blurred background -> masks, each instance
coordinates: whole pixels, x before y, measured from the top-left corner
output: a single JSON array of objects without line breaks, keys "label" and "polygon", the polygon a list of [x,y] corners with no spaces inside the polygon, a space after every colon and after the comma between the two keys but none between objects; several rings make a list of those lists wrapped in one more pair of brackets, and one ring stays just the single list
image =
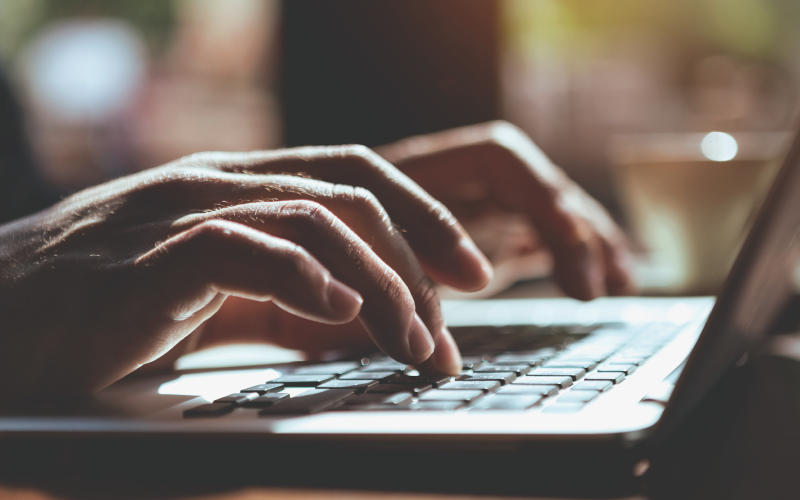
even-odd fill
[{"label": "blurred background", "polygon": [[[500,118],[509,120],[528,132],[545,152],[631,229],[636,246],[657,253],[658,238],[691,247],[686,231],[652,237],[644,227],[656,219],[638,220],[634,213],[648,213],[639,194],[671,172],[640,180],[637,165],[659,165],[673,173],[678,162],[689,169],[675,183],[675,192],[700,181],[691,177],[707,163],[735,160],[774,165],[784,150],[786,132],[795,129],[800,73],[800,4],[792,0],[386,0],[289,1],[265,0],[0,0],[0,58],[24,111],[37,169],[51,189],[64,193],[204,150],[254,150],[306,144],[360,143],[374,146],[411,135]],[[722,213],[738,212],[727,241],[735,240],[760,195],[761,178],[743,163],[741,175],[730,169],[702,181],[719,187],[719,176],[739,175],[745,185],[731,188],[713,201]],[[643,280],[670,292],[713,291],[720,278],[704,284],[644,269]],[[686,225],[688,201],[681,201],[683,213],[669,212],[675,225]]]}]

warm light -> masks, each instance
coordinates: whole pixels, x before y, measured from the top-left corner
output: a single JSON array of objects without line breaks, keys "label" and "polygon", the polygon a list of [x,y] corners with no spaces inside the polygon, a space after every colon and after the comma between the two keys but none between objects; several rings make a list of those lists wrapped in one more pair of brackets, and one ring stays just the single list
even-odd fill
[{"label": "warm light", "polygon": [[735,157],[738,151],[738,145],[735,139],[729,134],[722,132],[711,132],[704,137],[701,143],[701,151],[705,157],[713,161],[730,161]]}]

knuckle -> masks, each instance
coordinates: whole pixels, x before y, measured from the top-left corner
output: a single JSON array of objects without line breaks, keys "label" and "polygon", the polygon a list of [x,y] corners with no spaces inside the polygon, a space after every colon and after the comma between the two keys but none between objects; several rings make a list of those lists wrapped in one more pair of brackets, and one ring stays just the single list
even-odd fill
[{"label": "knuckle", "polygon": [[360,145],[345,145],[341,147],[341,157],[348,163],[357,168],[370,171],[377,170],[382,170],[384,166],[384,161],[382,157],[366,146]]},{"label": "knuckle", "polygon": [[283,273],[294,276],[306,274],[312,262],[312,258],[309,252],[299,245],[293,244],[280,253],[280,262],[279,268]]},{"label": "knuckle", "polygon": [[280,216],[297,227],[302,232],[315,233],[313,234],[322,233],[329,230],[336,225],[336,217],[323,205],[317,202],[309,200],[296,200],[285,203],[280,211]]},{"label": "knuckle", "polygon": [[342,156],[349,159],[358,160],[360,159],[369,161],[373,159],[377,156],[371,149],[363,145],[353,144],[349,145],[345,145],[341,147]]},{"label": "knuckle", "polygon": [[527,135],[518,127],[506,121],[499,120],[497,121],[489,122],[487,125],[487,134],[490,141],[502,146],[507,146],[516,142],[523,138],[527,139]]},{"label": "knuckle", "polygon": [[423,276],[414,288],[414,295],[416,299],[415,301],[419,309],[426,309],[437,308],[439,304],[438,295],[434,283],[428,278]]}]

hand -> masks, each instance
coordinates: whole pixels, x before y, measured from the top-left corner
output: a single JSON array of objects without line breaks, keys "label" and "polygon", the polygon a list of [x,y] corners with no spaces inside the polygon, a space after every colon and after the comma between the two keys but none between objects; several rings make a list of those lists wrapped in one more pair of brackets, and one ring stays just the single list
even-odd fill
[{"label": "hand", "polygon": [[522,131],[507,122],[494,122],[407,139],[375,150],[450,209],[467,229],[495,266],[502,266],[503,261],[518,262],[539,251],[542,243],[552,252],[556,280],[567,294],[578,299],[587,300],[607,294],[620,295],[635,293],[629,267],[630,256],[623,235],[606,211],[550,161]]},{"label": "hand", "polygon": [[[245,299],[269,312],[257,330],[262,340],[303,349],[363,340],[364,332],[389,356],[426,370],[456,373],[460,368],[459,352],[443,323],[436,293],[428,277],[463,290],[478,290],[491,279],[491,267],[449,211],[382,158],[365,148],[354,146],[234,154],[220,153],[201,154],[77,193],[48,210],[0,228],[0,318],[4,318],[0,340],[0,400],[4,401],[46,388],[50,394],[86,394],[94,392],[169,351],[215,313],[231,295]],[[212,320],[207,342],[234,342],[253,334]],[[271,301],[270,307],[253,301]]]}]

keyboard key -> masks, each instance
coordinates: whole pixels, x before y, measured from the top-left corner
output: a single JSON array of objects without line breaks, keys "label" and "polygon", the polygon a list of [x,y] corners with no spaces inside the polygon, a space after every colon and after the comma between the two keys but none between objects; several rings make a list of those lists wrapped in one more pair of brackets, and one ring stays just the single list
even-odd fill
[{"label": "keyboard key", "polygon": [[469,402],[482,397],[484,393],[480,390],[441,390],[435,389],[424,393],[419,398],[420,401],[456,401]]},{"label": "keyboard key", "polygon": [[351,390],[341,389],[313,389],[263,410],[258,414],[267,416],[271,415],[288,414],[312,414],[325,410],[334,408],[340,405],[347,399],[354,396],[355,392]]},{"label": "keyboard key", "polygon": [[392,394],[400,392],[409,392],[415,395],[417,395],[429,390],[432,389],[432,385],[430,384],[420,382],[415,384],[382,384],[368,388],[366,392],[369,393],[375,393]]},{"label": "keyboard key", "polygon": [[391,364],[369,365],[357,371],[364,373],[379,372],[385,372],[404,373],[410,370],[408,367],[399,363],[395,363]]},{"label": "keyboard key", "polygon": [[526,363],[532,366],[537,364],[541,364],[544,357],[534,354],[518,354],[503,354],[496,356],[493,362],[495,364],[515,364]]},{"label": "keyboard key", "polygon": [[484,360],[479,357],[474,357],[470,358],[462,358],[462,370],[472,370],[479,367],[484,364]]},{"label": "keyboard key", "polygon": [[392,394],[372,393],[359,395],[346,401],[345,406],[354,405],[402,405],[412,403],[412,393],[406,392]]},{"label": "keyboard key", "polygon": [[284,388],[283,384],[268,383],[264,384],[257,385],[243,389],[239,392],[246,393],[253,392],[261,394],[280,392]]},{"label": "keyboard key", "polygon": [[536,376],[568,376],[575,380],[579,379],[585,375],[585,370],[578,368],[535,368],[529,372],[529,375]]},{"label": "keyboard key", "polygon": [[362,392],[371,386],[378,385],[379,382],[375,380],[332,380],[318,386],[317,389],[351,389],[357,392]]},{"label": "keyboard key", "polygon": [[260,396],[255,399],[243,403],[243,407],[254,408],[265,408],[271,406],[276,403],[289,398],[289,394],[285,393],[270,393]]},{"label": "keyboard key", "polygon": [[359,368],[362,366],[360,362],[337,362],[335,363],[331,363],[307,366],[300,367],[294,370],[293,374],[321,374],[340,375]]},{"label": "keyboard key", "polygon": [[463,402],[457,401],[421,401],[417,402],[414,402],[407,406],[397,408],[401,408],[413,411],[453,411],[463,406]]},{"label": "keyboard key", "polygon": [[287,386],[302,387],[314,387],[330,380],[334,379],[334,376],[326,374],[300,374],[296,375],[285,375],[269,382],[283,384]]},{"label": "keyboard key", "polygon": [[515,380],[512,385],[556,385],[562,388],[570,387],[573,383],[572,378],[568,376],[538,376],[528,375]]},{"label": "keyboard key", "polygon": [[596,371],[601,372],[622,372],[626,375],[630,375],[637,369],[637,365],[633,364],[622,364],[608,363],[601,367]]},{"label": "keyboard key", "polygon": [[338,378],[341,380],[369,380],[384,381],[393,378],[397,376],[397,372],[389,371],[373,372],[353,371]]},{"label": "keyboard key", "polygon": [[409,375],[400,375],[387,381],[389,384],[409,384],[426,383],[430,384],[434,387],[438,387],[439,385],[450,381],[450,377],[445,375],[439,376],[427,376],[417,375],[413,376]]},{"label": "keyboard key", "polygon": [[604,381],[602,380],[613,382],[611,383],[618,384],[626,378],[624,373],[620,372],[594,372],[587,376],[585,380],[590,381]]},{"label": "keyboard key", "polygon": [[608,363],[634,364],[635,365],[640,366],[646,361],[645,357],[618,356],[617,356],[608,359]]},{"label": "keyboard key", "polygon": [[250,400],[257,398],[260,394],[253,392],[251,393],[234,393],[221,398],[216,399],[213,403],[238,404],[243,403]]},{"label": "keyboard key", "polygon": [[542,365],[548,368],[581,368],[587,371],[594,369],[598,363],[594,361],[562,361],[558,359],[549,361]]},{"label": "keyboard key", "polygon": [[542,413],[573,413],[578,411],[582,409],[585,405],[585,403],[579,402],[568,402],[560,403],[556,402],[545,407],[542,411]]},{"label": "keyboard key", "polygon": [[501,384],[496,381],[451,381],[440,386],[439,390],[480,390],[484,392],[494,393],[500,388]]},{"label": "keyboard key", "polygon": [[571,403],[575,402],[586,403],[599,396],[600,392],[592,390],[580,390],[572,389],[558,398],[557,401],[559,404],[569,402]]},{"label": "keyboard key", "polygon": [[612,388],[613,384],[612,382],[603,380],[591,381],[584,380],[575,384],[573,390],[592,390],[602,392],[606,391]]},{"label": "keyboard key", "polygon": [[468,373],[460,376],[456,379],[466,381],[470,380],[481,381],[479,380],[490,381],[497,381],[504,385],[512,382],[517,379],[517,375],[512,372],[492,372],[488,373]]},{"label": "keyboard key", "polygon": [[520,395],[508,396],[497,395],[484,398],[478,401],[469,408],[472,410],[525,410],[537,404],[542,398],[540,395]]},{"label": "keyboard key", "polygon": [[523,395],[531,395],[550,396],[557,393],[559,391],[559,387],[555,385],[522,385],[512,384],[500,388],[497,393],[499,395],[514,395],[518,394]]},{"label": "keyboard key", "polygon": [[501,372],[513,372],[518,375],[523,375],[527,373],[531,370],[531,366],[527,364],[504,364],[500,365],[496,364],[485,364],[473,372],[478,373]]},{"label": "keyboard key", "polygon": [[408,405],[392,405],[374,404],[352,405],[346,404],[333,409],[332,411],[366,411],[370,412],[377,411],[408,411]]},{"label": "keyboard key", "polygon": [[235,405],[224,403],[215,403],[211,404],[206,404],[183,412],[184,417],[216,417],[224,415],[231,412],[236,408]]}]

